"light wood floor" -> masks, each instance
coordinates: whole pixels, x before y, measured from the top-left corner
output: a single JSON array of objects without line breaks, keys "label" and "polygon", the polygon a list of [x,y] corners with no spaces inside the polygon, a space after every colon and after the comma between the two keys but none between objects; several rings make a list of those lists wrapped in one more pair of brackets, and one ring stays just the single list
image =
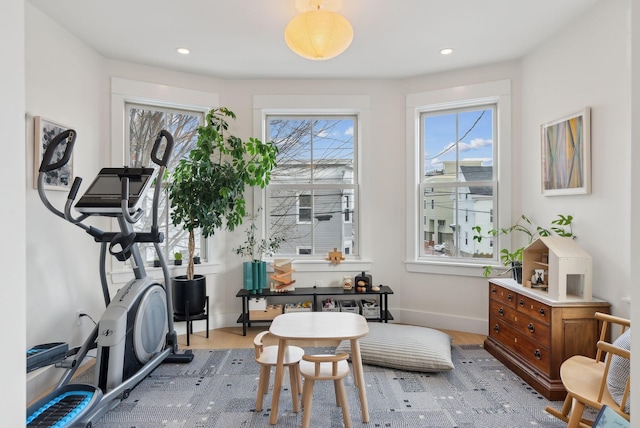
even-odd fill
[{"label": "light wood floor", "polygon": [[[242,336],[242,327],[230,327],[210,330],[208,340],[205,331],[197,332],[190,335],[190,346],[186,346],[186,335],[178,335],[178,344],[181,349],[219,349],[242,348],[253,348],[253,338],[257,333],[268,329],[267,325],[248,327],[246,336]],[[440,330],[452,336],[454,344],[458,345],[477,344],[481,345],[487,336],[477,334],[447,330]],[[313,346],[317,345],[311,342],[307,343],[297,343],[303,346]],[[323,345],[328,344],[325,341]]]}]

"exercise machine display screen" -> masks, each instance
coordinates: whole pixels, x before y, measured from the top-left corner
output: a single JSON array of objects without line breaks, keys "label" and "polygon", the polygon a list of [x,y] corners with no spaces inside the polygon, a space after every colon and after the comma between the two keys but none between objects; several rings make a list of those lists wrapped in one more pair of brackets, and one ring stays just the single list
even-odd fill
[{"label": "exercise machine display screen", "polygon": [[153,180],[155,170],[152,168],[103,168],[76,205],[76,209],[80,212],[95,214],[116,214],[121,213],[122,187],[121,179],[124,177],[129,177],[129,192],[128,199],[129,209],[132,213],[139,207],[145,193]]}]

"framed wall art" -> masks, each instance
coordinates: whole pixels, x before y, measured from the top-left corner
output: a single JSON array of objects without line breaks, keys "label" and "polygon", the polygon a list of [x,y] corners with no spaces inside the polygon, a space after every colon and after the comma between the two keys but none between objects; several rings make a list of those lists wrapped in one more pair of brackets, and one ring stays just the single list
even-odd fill
[{"label": "framed wall art", "polygon": [[542,125],[541,130],[542,182],[542,194],[547,196],[587,194],[591,192],[590,127],[590,110],[588,107],[581,111]]},{"label": "framed wall art", "polygon": [[[35,129],[34,142],[34,179],[33,186],[37,189],[37,184],[40,166],[45,152],[50,142],[60,133],[70,128],[65,125],[49,120],[36,115],[34,129]],[[73,155],[67,164],[57,170],[46,173],[44,189],[66,191],[70,190],[73,180]],[[66,142],[62,142],[59,146],[55,153],[52,161],[55,162],[61,159],[66,149]]]}]

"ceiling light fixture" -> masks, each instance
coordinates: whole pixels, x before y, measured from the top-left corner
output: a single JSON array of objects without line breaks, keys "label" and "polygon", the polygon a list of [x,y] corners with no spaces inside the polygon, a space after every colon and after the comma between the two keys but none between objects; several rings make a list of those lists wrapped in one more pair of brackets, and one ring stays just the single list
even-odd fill
[{"label": "ceiling light fixture", "polygon": [[186,55],[190,53],[190,50],[188,48],[180,47],[176,49],[177,52],[181,54]]},{"label": "ceiling light fixture", "polygon": [[290,49],[297,54],[305,58],[315,60],[326,60],[337,56],[346,50],[353,40],[353,28],[347,19],[335,12],[322,9],[325,2],[321,0],[313,0],[313,9],[297,16],[290,21],[285,29],[285,40]]},{"label": "ceiling light fixture", "polygon": [[454,52],[452,48],[445,48],[440,51],[440,53],[443,55],[448,55]]}]

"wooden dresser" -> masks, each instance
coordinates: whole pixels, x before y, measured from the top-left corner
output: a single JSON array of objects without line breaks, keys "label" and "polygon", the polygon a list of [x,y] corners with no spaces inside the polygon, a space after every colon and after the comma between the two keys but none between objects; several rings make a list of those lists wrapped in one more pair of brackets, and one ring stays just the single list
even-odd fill
[{"label": "wooden dresser", "polygon": [[561,301],[554,301],[547,298],[543,292],[524,287],[513,280],[504,280],[492,279],[489,283],[489,334],[484,343],[485,349],[521,377],[537,391],[550,400],[563,400],[566,394],[559,376],[560,365],[569,357],[578,354],[594,357],[600,329],[599,323],[594,317],[595,312],[610,313],[610,304],[600,300],[585,301],[578,298]]}]

